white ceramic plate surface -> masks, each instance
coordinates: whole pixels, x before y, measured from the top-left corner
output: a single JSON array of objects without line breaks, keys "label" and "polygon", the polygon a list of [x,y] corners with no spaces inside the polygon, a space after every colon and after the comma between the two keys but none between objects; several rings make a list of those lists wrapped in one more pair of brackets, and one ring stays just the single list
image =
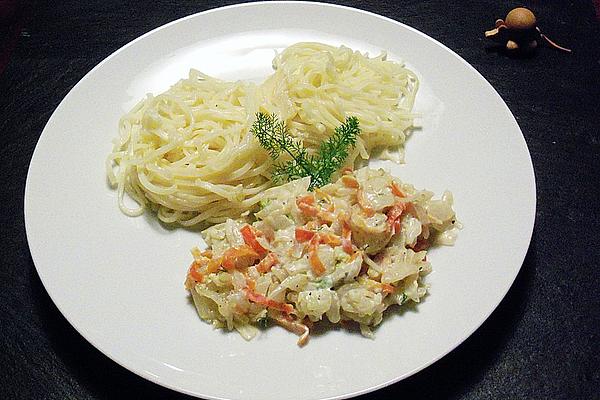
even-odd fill
[{"label": "white ceramic plate surface", "polygon": [[[175,21],[134,40],[99,64],[70,91],[51,117],[37,145],[28,174],[25,201],[26,228],[31,254],[46,290],[65,317],[94,346],[121,365],[154,382],[185,393],[210,398],[266,400],[344,398],[374,390],[407,377],[439,359],[464,341],[494,310],[508,291],[524,260],[533,229],[535,210],[535,183],[531,160],[522,133],[502,99],[484,78],[456,54],[425,35],[396,21],[355,9],[320,3],[250,3],[208,11]],[[194,68],[226,80],[249,79],[259,81],[271,72],[273,52],[301,40],[348,46],[374,55],[385,48],[392,59],[405,60],[423,80],[416,110],[424,113],[422,130],[412,135],[406,145],[406,165],[375,161],[402,179],[440,194],[447,188],[453,192],[459,220],[465,225],[455,246],[432,249],[429,256],[434,270],[427,280],[431,286],[430,295],[413,311],[394,313],[377,329],[374,341],[339,329],[312,338],[308,346],[298,349],[295,336],[278,327],[269,328],[253,341],[247,343],[236,333],[216,331],[199,319],[182,285],[191,257],[188,249],[201,243],[200,234],[182,229],[164,229],[152,215],[130,219],[119,212],[115,192],[108,187],[103,165],[117,131],[118,118],[147,93],[163,91]]]}]

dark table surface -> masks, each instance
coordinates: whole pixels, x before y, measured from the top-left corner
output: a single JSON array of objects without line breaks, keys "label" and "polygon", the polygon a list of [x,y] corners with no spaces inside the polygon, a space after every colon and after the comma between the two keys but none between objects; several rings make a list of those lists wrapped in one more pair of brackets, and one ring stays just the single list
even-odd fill
[{"label": "dark table surface", "polygon": [[[599,283],[600,191],[600,23],[592,0],[566,1],[410,1],[346,1],[340,3],[375,12],[415,27],[448,46],[476,68],[499,92],[517,119],[530,149],[537,180],[537,202],[536,225],[530,247],[521,271],[505,299],[483,326],[453,352],[423,371],[399,383],[363,397],[373,399],[384,395],[411,396],[418,398],[502,399],[507,398],[554,399],[600,399],[600,287]],[[151,1],[63,1],[59,2],[0,0],[0,139],[2,143],[0,314],[0,399],[106,399],[119,398],[174,399],[186,397],[142,379],[108,359],[77,334],[52,303],[38,277],[28,249],[23,218],[24,185],[32,152],[46,122],[63,97],[91,68],[127,42],[152,29],[183,16],[235,2],[173,0]],[[533,58],[517,58],[491,50],[482,33],[511,8],[523,4],[535,11],[541,28],[558,43],[573,49],[572,55],[542,47]]]}]

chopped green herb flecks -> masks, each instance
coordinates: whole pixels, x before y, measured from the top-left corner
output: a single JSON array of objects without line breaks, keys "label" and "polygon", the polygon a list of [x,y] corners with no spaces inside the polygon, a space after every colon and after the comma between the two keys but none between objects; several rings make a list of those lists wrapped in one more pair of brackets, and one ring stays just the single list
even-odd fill
[{"label": "chopped green herb flecks", "polygon": [[261,318],[257,321],[260,328],[265,329],[268,327],[268,318],[266,317],[262,317],[264,318]]},{"label": "chopped green herb flecks", "polygon": [[400,305],[402,305],[406,303],[408,299],[408,296],[404,293],[402,293],[402,299],[400,303]]},{"label": "chopped green herb flecks", "polygon": [[330,289],[333,285],[333,280],[330,276],[326,276],[317,282],[317,288],[322,289]]},{"label": "chopped green herb flecks", "polygon": [[263,199],[261,200],[260,200],[258,204],[259,204],[260,209],[263,209],[268,206],[271,201],[270,199]]}]

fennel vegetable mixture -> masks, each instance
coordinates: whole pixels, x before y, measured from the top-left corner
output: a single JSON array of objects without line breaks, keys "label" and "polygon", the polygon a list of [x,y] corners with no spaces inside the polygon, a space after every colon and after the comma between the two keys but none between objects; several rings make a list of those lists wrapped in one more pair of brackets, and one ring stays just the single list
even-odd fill
[{"label": "fennel vegetable mixture", "polygon": [[345,170],[337,181],[314,191],[309,191],[310,178],[302,178],[264,192],[258,211],[240,220],[228,220],[205,230],[202,234],[209,247],[204,251],[192,249],[194,260],[189,269],[185,285],[191,293],[200,317],[218,328],[235,329],[246,339],[254,338],[261,327],[272,321],[299,335],[298,345],[303,345],[308,341],[311,325],[325,319],[334,324],[358,324],[363,335],[372,337],[372,328],[381,323],[384,311],[390,306],[419,301],[428,292],[423,277],[432,270],[426,256],[428,247],[435,244],[453,245],[457,229],[451,193],[446,192],[437,200],[430,191],[416,189],[381,170],[366,168],[353,172]]}]

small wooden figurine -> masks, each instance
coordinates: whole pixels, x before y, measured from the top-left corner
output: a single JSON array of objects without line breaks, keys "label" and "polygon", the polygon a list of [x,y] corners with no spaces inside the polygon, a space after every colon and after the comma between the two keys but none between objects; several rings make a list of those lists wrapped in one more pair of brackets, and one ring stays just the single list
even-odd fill
[{"label": "small wooden figurine", "polygon": [[495,24],[495,28],[485,32],[485,36],[497,42],[505,44],[507,50],[527,52],[532,51],[543,41],[552,47],[567,52],[571,52],[571,50],[558,45],[541,32],[537,24],[535,15],[527,8],[520,7],[512,10],[507,14],[505,20],[497,19]]}]

